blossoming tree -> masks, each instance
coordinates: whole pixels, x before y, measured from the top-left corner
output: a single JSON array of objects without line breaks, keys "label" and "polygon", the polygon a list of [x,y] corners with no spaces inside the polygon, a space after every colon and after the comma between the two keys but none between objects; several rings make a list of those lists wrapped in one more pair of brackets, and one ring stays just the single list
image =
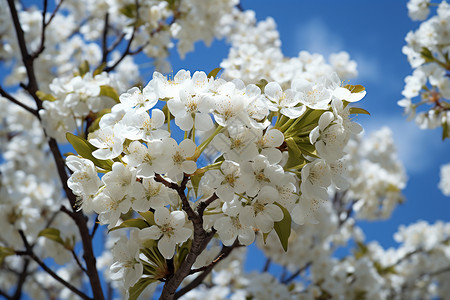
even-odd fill
[{"label": "blossoming tree", "polygon": [[[284,57],[275,23],[271,18],[257,22],[253,11],[242,9],[237,0],[97,1],[62,0],[54,5],[44,0],[39,8],[8,0],[1,0],[0,55],[9,73],[0,89],[1,148],[0,223],[0,294],[7,299],[31,298],[94,299],[128,298],[195,299],[357,299],[426,298],[447,296],[450,266],[448,262],[450,225],[418,223],[401,229],[394,238],[402,245],[397,249],[384,249],[375,242],[366,244],[356,219],[386,219],[403,199],[401,193],[407,178],[396,153],[390,130],[386,127],[363,139],[361,126],[353,121],[352,115],[369,113],[356,105],[367,94],[363,86],[345,84],[343,80],[357,76],[356,65],[345,52],[332,54],[327,61],[322,55],[301,51],[297,57]],[[181,56],[192,50],[195,42],[201,40],[208,44],[215,38],[225,38],[232,47],[219,68],[207,72],[180,70],[167,77],[161,73],[171,70],[167,53],[175,46]],[[405,53],[415,58],[442,68],[425,74],[444,92],[428,91],[440,112],[449,112],[441,100],[449,83],[441,73],[448,62],[448,41],[441,37],[442,46],[419,51],[406,47]],[[268,258],[261,273],[246,274],[242,266],[247,246],[256,242]],[[449,7],[444,1],[439,7],[433,27],[448,31]],[[151,78],[141,78],[137,61],[144,58],[152,61],[155,71]],[[427,1],[411,1],[408,6],[413,15],[423,15]],[[356,244],[351,254],[337,259],[334,253],[339,246],[350,247],[351,241]],[[279,279],[270,272],[271,264],[281,265],[284,271]]]}]

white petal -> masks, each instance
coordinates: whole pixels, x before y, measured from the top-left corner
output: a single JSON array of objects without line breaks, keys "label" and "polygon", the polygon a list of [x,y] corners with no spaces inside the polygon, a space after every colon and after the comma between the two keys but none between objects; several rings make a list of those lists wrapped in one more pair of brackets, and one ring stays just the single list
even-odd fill
[{"label": "white petal", "polygon": [[356,102],[360,100],[366,95],[366,91],[361,91],[363,92],[356,93],[352,93],[346,100],[349,102]]},{"label": "white petal", "polygon": [[267,147],[280,147],[284,140],[284,135],[279,130],[275,129],[271,129],[267,131],[264,137],[264,145]]},{"label": "white petal", "polygon": [[205,113],[196,113],[195,118],[195,128],[202,131],[207,131],[213,128],[214,126],[210,115]]},{"label": "white petal", "polygon": [[185,139],[180,143],[179,147],[185,157],[190,157],[194,155],[197,147],[195,143],[190,139]]},{"label": "white petal", "polygon": [[304,105],[300,105],[302,106],[294,107],[286,108],[286,107],[281,109],[280,112],[284,115],[290,118],[294,119],[299,117],[304,114],[305,110],[306,112],[306,106]]},{"label": "white petal", "polygon": [[183,172],[187,174],[191,174],[195,172],[197,169],[197,167],[196,162],[189,160],[182,162],[182,168]]},{"label": "white petal", "polygon": [[254,242],[255,237],[255,233],[252,228],[248,227],[240,230],[239,231],[238,237],[241,244],[245,245],[249,245]]},{"label": "white petal", "polygon": [[160,226],[164,225],[169,224],[170,220],[170,213],[168,209],[164,207],[159,208],[155,209],[154,217],[155,221],[156,224]]},{"label": "white petal", "polygon": [[165,121],[165,116],[163,112],[161,110],[157,109],[153,109],[152,112],[152,116],[151,121],[153,129],[154,128],[157,128],[162,127]]},{"label": "white petal", "polygon": [[184,212],[180,211],[174,211],[170,213],[171,219],[171,224],[174,226],[172,227],[178,228],[184,226],[185,222],[185,216]]},{"label": "white petal", "polygon": [[351,93],[348,89],[340,87],[333,91],[333,96],[337,98],[338,99],[343,100],[347,100],[347,99],[351,94]]},{"label": "white petal", "polygon": [[158,248],[164,258],[169,259],[173,257],[175,250],[176,243],[166,235],[165,235],[159,240],[158,244]]},{"label": "white petal", "polygon": [[329,111],[328,111],[324,113],[323,113],[319,119],[319,126],[320,130],[324,130],[335,118],[333,113]]},{"label": "white petal", "polygon": [[153,225],[152,227],[142,229],[139,233],[139,238],[142,240],[149,240],[147,239],[155,240],[159,239],[161,237],[162,233],[158,226]]},{"label": "white petal", "polygon": [[276,102],[278,102],[282,95],[282,90],[279,84],[275,82],[269,82],[264,88],[264,93],[272,100]]},{"label": "white petal", "polygon": [[192,129],[193,125],[193,120],[191,115],[187,113],[183,113],[185,114],[179,114],[175,116],[175,122],[178,127],[180,127],[181,130],[186,131]]}]

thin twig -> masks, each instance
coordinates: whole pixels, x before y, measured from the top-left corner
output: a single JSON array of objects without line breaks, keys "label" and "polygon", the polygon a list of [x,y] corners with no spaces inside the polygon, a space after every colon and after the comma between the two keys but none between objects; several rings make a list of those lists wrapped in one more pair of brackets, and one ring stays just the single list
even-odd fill
[{"label": "thin twig", "polygon": [[87,271],[82,265],[77,255],[73,249],[71,251],[72,255],[74,258],[77,264],[81,270],[85,273],[87,273]]},{"label": "thin twig", "polygon": [[290,276],[284,279],[283,279],[281,283],[286,284],[290,283],[293,280],[302,272],[308,268],[313,263],[309,262],[308,262],[301,268],[300,268]]},{"label": "thin twig", "polygon": [[45,48],[46,28],[48,27],[55,16],[57,12],[60,8],[62,3],[65,0],[62,0],[58,3],[50,17],[48,21],[46,23],[45,19],[47,12],[48,0],[44,0],[42,16],[42,24],[41,39],[40,46],[36,50],[35,52],[31,54],[31,58],[34,60],[43,52]]},{"label": "thin twig", "polygon": [[262,272],[266,272],[268,271],[272,261],[271,258],[267,258],[267,259],[263,268]]},{"label": "thin twig", "polygon": [[53,271],[42,261],[35,254],[32,250],[22,230],[18,230],[21,237],[25,247],[26,251],[17,251],[16,254],[19,255],[26,255],[33,259],[40,267],[56,280],[73,292],[82,298],[83,299],[88,300],[92,299],[85,294],[79,290],[71,284],[60,277]]},{"label": "thin twig", "polygon": [[0,86],[0,95],[17,105],[23,108],[32,114],[38,117],[39,115],[36,109],[34,109],[26,105],[19,101],[11,95],[8,93]]},{"label": "thin twig", "polygon": [[[105,72],[109,72],[115,69],[117,66],[126,56],[131,54],[130,48],[135,36],[137,29],[136,23],[134,24],[133,25],[133,29],[132,33],[125,50],[122,54],[120,58],[111,66],[105,68],[104,70]],[[137,0],[135,0],[136,8],[136,21],[139,20],[139,1]]]},{"label": "thin twig", "polygon": [[109,22],[109,14],[108,11],[105,15],[104,25],[102,39],[102,63],[106,63],[107,61],[107,57],[109,53],[107,43],[107,37]]},{"label": "thin twig", "polygon": [[215,265],[220,261],[224,259],[236,248],[241,246],[238,241],[238,239],[237,238],[233,244],[234,245],[228,246],[230,247],[224,246],[223,247],[221,251],[221,252],[214,261],[206,267],[200,275],[199,275],[192,281],[187,285],[175,293],[174,299],[178,299],[179,298],[188,292],[200,285],[208,274],[212,271]]},{"label": "thin twig", "polygon": [[[236,240],[235,243],[231,246],[228,247],[224,245],[221,251],[218,255],[211,263],[207,265],[196,269],[192,269],[189,273],[190,275],[193,274],[211,269],[230,254],[232,249],[229,248],[235,248],[240,246],[239,243],[238,244]],[[235,246],[233,245],[236,244]]]},{"label": "thin twig", "polygon": [[97,230],[99,226],[98,215],[97,215],[95,220],[94,222],[94,226],[92,231],[90,235],[91,240],[93,239]]},{"label": "thin twig", "polygon": [[197,209],[197,212],[199,216],[203,216],[205,210],[211,203],[217,199],[218,199],[218,197],[215,192],[214,194],[207,199],[207,200],[200,202],[200,203]]},{"label": "thin twig", "polygon": [[0,296],[1,296],[8,300],[12,300],[12,297],[7,294],[7,293],[0,289]]},{"label": "thin twig", "polygon": [[19,275],[19,276],[15,293],[14,294],[11,298],[12,299],[17,300],[21,299],[22,293],[22,289],[27,277],[28,273],[29,259],[25,259],[24,265],[23,266],[22,271]]},{"label": "thin twig", "polygon": [[[99,276],[96,266],[96,258],[93,251],[93,247],[87,226],[87,219],[83,212],[76,210],[76,197],[67,185],[68,175],[65,166],[65,162],[55,139],[49,137],[48,144],[56,164],[59,177],[63,188],[69,201],[73,211],[72,217],[76,224],[80,233],[83,249],[83,257],[85,261],[87,269],[87,273],[94,298],[100,300],[104,299]],[[28,78],[28,84],[22,87],[32,96],[36,103],[38,110],[42,109],[42,102],[37,95],[37,91],[39,90],[34,67],[34,60],[36,59],[29,54],[25,40],[25,36],[18,15],[14,0],[7,0],[16,34],[23,62]]]}]

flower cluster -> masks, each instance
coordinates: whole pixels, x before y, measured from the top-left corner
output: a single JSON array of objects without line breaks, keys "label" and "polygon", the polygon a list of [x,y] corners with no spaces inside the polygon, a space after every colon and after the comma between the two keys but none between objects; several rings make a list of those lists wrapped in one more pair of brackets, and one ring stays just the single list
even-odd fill
[{"label": "flower cluster", "polygon": [[[146,241],[157,241],[157,249],[165,259],[172,258],[176,252],[193,235],[192,224],[187,218],[185,205],[198,206],[206,203],[204,229],[216,231],[224,246],[231,246],[237,239],[241,245],[249,245],[255,240],[255,232],[267,234],[273,230],[275,223],[292,218],[296,223],[315,222],[314,215],[318,204],[328,201],[327,189],[333,184],[337,189],[345,189],[348,185],[342,176],[344,148],[351,135],[360,131],[360,127],[349,119],[350,109],[349,102],[359,101],[364,95],[364,91],[352,91],[341,85],[336,75],[314,83],[302,79],[293,82],[291,89],[284,90],[274,81],[261,88],[252,84],[246,85],[240,80],[226,81],[197,71],[192,75],[188,71],[180,70],[171,80],[156,72],[150,82],[143,89],[133,88],[120,96],[120,102],[101,118],[98,129],[88,135],[89,144],[95,147],[89,159],[70,155],[66,163],[73,172],[68,185],[80,199],[84,212],[95,211],[101,224],[107,224],[110,229],[129,223],[122,216],[132,210],[144,215],[150,211],[152,215],[150,226],[141,229],[138,236],[143,248]],[[206,163],[201,158],[206,146],[215,149],[217,159]],[[193,205],[175,187],[182,182],[186,182]],[[125,287],[131,287],[140,276],[134,273],[133,280],[126,280]],[[181,129],[185,138],[178,143],[174,138]],[[123,263],[138,273],[143,271],[129,263]],[[137,257],[139,249],[133,246],[134,251],[129,258]],[[96,175],[100,169],[104,174],[101,179]],[[199,142],[199,132],[204,140]]]},{"label": "flower cluster", "polygon": [[[432,129],[441,126],[443,129],[443,139],[449,138],[450,116],[450,80],[449,76],[450,68],[449,52],[450,42],[450,7],[446,1],[442,1],[438,7],[436,15],[423,22],[416,31],[410,31],[405,38],[407,43],[403,48],[403,52],[414,69],[413,74],[405,77],[405,85],[402,94],[405,98],[399,101],[398,104],[403,107],[409,119],[415,119],[420,128],[425,129]],[[416,6],[421,7],[428,11],[428,1],[409,1],[408,7]],[[429,105],[432,107],[425,111],[416,112],[418,107],[423,107],[423,105]],[[426,18],[429,12],[421,13],[421,20]],[[420,97],[419,101],[413,102],[415,97]]]},{"label": "flower cluster", "polygon": [[[437,9],[437,14],[422,23],[418,30],[409,32],[406,37],[407,45],[403,47],[403,52],[414,69],[413,74],[405,78],[405,86],[402,93],[405,98],[398,101],[398,105],[404,108],[409,120],[415,118],[416,122],[421,129],[433,129],[438,127],[442,127],[442,139],[450,138],[450,20],[450,5],[444,0],[439,5]],[[425,20],[429,13],[430,1],[418,0],[420,1],[409,1],[408,6],[410,15],[413,20]],[[441,173],[441,181],[439,186],[445,195],[449,195],[445,186],[446,178],[445,166],[443,166]],[[418,108],[426,105],[431,106],[428,110],[417,112]],[[420,97],[420,101],[412,102],[415,97]]]}]

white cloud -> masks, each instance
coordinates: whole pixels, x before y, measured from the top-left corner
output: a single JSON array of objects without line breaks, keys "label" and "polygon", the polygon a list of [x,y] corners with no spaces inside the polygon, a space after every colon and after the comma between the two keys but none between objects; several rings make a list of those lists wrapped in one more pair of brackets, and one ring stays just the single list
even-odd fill
[{"label": "white cloud", "polygon": [[338,52],[343,50],[343,40],[339,36],[335,34],[330,30],[322,19],[317,18],[305,23],[300,24],[297,28],[295,36],[296,40],[296,47],[299,49],[319,53],[327,57],[330,53]]},{"label": "white cloud", "polygon": [[422,130],[413,122],[407,122],[405,116],[376,116],[369,119],[357,121],[362,124],[367,135],[379,129],[384,126],[388,126],[392,130],[394,139],[396,146],[399,159],[403,162],[408,174],[416,174],[428,171],[430,166],[435,159],[436,155],[442,150],[442,143],[440,137],[440,133],[439,129],[431,130]]},{"label": "white cloud", "polygon": [[331,28],[329,28],[323,19],[317,18],[306,23],[298,24],[295,36],[297,49],[321,54],[327,58],[330,54],[342,51],[346,51],[350,53],[351,58],[357,62],[358,66],[358,79],[360,80],[380,83],[381,78],[380,63],[375,58],[369,57],[365,54],[358,51],[353,51],[346,46],[343,38],[337,34],[334,33]]}]

